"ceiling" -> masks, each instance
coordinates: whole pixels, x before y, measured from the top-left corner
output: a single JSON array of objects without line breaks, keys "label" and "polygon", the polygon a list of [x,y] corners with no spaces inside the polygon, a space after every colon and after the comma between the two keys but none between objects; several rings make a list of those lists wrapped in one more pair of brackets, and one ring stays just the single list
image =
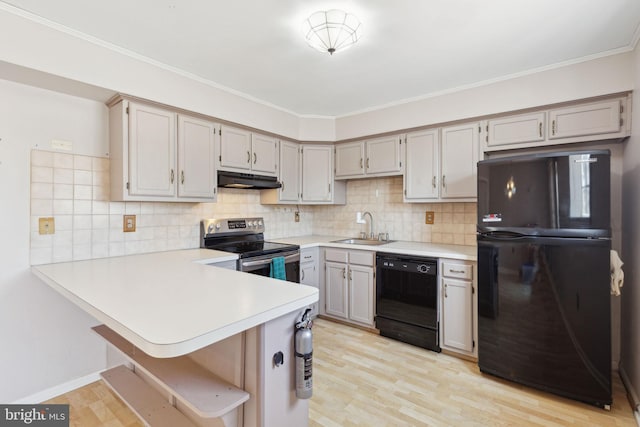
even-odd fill
[{"label": "ceiling", "polygon": [[[255,0],[251,1],[207,0],[55,0],[5,0],[9,4],[152,61],[298,115],[339,116],[454,90],[542,68],[632,49],[637,41],[640,21],[640,1],[636,0],[328,0]],[[301,23],[311,12],[339,8],[357,15],[362,22],[364,36],[353,47],[332,56],[318,52],[307,46],[301,35]]]}]

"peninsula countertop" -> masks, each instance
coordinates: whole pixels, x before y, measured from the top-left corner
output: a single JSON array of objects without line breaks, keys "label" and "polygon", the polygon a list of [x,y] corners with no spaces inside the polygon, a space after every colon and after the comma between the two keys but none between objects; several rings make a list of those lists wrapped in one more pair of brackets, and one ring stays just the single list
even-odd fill
[{"label": "peninsula countertop", "polygon": [[204,249],[192,249],[78,261],[34,266],[32,272],[67,298],[151,356],[158,357],[172,357],[186,354],[286,314],[305,307],[318,301],[318,292],[316,288],[212,266],[205,264],[237,258],[232,254]]}]

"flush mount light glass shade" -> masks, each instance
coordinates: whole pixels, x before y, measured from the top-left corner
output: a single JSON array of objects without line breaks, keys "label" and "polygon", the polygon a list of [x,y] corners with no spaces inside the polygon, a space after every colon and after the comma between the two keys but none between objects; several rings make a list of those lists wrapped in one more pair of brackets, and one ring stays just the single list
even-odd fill
[{"label": "flush mount light glass shade", "polygon": [[312,14],[308,19],[303,22],[302,29],[303,34],[308,44],[317,50],[323,52],[333,53],[346,48],[355,43],[362,36],[362,26],[359,20],[353,15],[340,10],[333,10],[325,11],[318,11]]}]

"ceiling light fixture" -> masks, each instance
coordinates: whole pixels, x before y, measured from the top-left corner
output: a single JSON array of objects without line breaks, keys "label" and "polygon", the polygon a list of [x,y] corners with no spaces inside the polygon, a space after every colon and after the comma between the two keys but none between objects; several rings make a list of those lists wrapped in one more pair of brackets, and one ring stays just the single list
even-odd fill
[{"label": "ceiling light fixture", "polygon": [[326,11],[318,11],[309,16],[303,23],[302,30],[304,36],[308,44],[315,49],[321,52],[333,53],[346,48],[354,44],[362,36],[362,26],[358,18],[353,15],[340,10],[333,9]]}]

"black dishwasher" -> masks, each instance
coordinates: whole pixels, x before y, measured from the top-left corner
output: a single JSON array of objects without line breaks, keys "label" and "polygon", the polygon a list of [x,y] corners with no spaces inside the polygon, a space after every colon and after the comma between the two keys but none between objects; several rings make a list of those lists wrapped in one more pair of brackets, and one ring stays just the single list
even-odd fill
[{"label": "black dishwasher", "polygon": [[438,296],[437,259],[384,253],[376,253],[376,314],[375,321],[381,335],[424,348],[440,352],[438,333]]}]

